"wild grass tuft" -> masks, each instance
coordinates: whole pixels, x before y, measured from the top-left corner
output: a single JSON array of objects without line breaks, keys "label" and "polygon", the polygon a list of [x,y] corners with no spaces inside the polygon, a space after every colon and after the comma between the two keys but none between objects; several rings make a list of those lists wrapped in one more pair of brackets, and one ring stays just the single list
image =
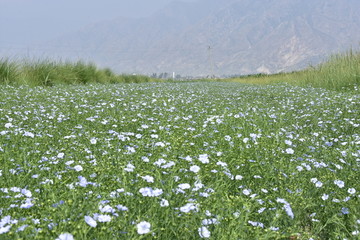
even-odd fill
[{"label": "wild grass tuft", "polygon": [[303,86],[308,85],[315,87],[321,87],[329,89],[337,90],[353,88],[360,84],[360,52],[347,51],[349,52],[342,54],[332,55],[328,61],[314,68],[311,68],[303,72],[300,76],[300,78],[295,80],[295,83]]},{"label": "wild grass tuft", "polygon": [[262,74],[252,75],[229,79],[227,81],[254,84],[263,84],[286,83],[304,87],[309,86],[319,88],[323,88],[331,90],[341,91],[342,90],[357,89],[360,84],[360,52],[355,52],[351,50],[348,52],[331,56],[326,62],[314,67],[309,67],[305,70],[288,73],[280,73],[268,75]]},{"label": "wild grass tuft", "polygon": [[53,61],[48,59],[42,60],[35,60],[13,61],[6,59],[2,59],[0,62],[0,84],[20,85],[37,86],[50,86],[67,84],[65,85],[94,83],[101,83],[105,84],[110,83],[136,83],[153,81],[154,80],[146,76],[132,75],[117,75],[110,68],[100,69],[93,63],[89,63],[82,61],[74,62],[76,63],[71,62]]},{"label": "wild grass tuft", "polygon": [[12,62],[8,59],[0,59],[0,84],[9,84],[13,82],[17,79],[18,75],[18,67],[16,63],[14,62]]}]

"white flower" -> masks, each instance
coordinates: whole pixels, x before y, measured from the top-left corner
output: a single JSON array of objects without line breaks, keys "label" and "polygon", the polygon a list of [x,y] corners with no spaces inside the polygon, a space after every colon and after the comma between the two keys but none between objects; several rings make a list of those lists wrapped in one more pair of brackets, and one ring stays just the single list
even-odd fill
[{"label": "white flower", "polygon": [[40,220],[38,219],[32,219],[32,222],[35,224],[40,224]]},{"label": "white flower", "polygon": [[215,218],[211,218],[213,219],[206,219],[202,220],[202,225],[205,226],[211,225],[213,224],[217,224],[221,223]]},{"label": "white flower", "polygon": [[236,175],[235,178],[237,180],[242,180],[243,178],[244,177],[240,175]]},{"label": "white flower", "polygon": [[20,232],[25,230],[29,225],[25,224],[21,226],[16,230],[16,232]]},{"label": "white flower", "polygon": [[27,209],[35,205],[30,201],[33,199],[29,198],[28,198],[24,201],[26,202],[22,204],[21,203],[20,208]]},{"label": "white flower", "polygon": [[198,173],[200,171],[200,167],[196,165],[194,165],[190,167],[190,171],[195,172],[193,173]]},{"label": "white flower", "polygon": [[65,165],[69,166],[70,165],[74,163],[74,161],[68,161],[64,163],[66,164]]},{"label": "white flower", "polygon": [[192,161],[192,158],[189,156],[187,156],[183,159],[190,162]]},{"label": "white flower", "polygon": [[343,188],[345,185],[346,184],[342,181],[340,180],[335,180],[334,183],[336,185],[340,188]]},{"label": "white flower", "polygon": [[186,213],[187,213],[193,210],[196,211],[198,210],[197,205],[193,203],[187,203],[187,204],[181,207],[180,206],[180,211]]},{"label": "white flower", "polygon": [[210,163],[209,162],[208,155],[206,154],[202,154],[200,155],[199,156],[199,161],[200,161],[204,164]]},{"label": "white flower", "polygon": [[79,172],[83,170],[83,167],[80,165],[76,165],[74,168],[74,170],[77,170],[75,171]]},{"label": "white flower", "polygon": [[167,163],[164,165],[160,167],[163,168],[165,168],[163,169],[169,168],[175,165],[175,162],[171,161]]},{"label": "white flower", "polygon": [[125,169],[124,167],[124,171],[131,172],[133,172],[135,168],[135,166],[130,163],[128,163],[126,167]]},{"label": "white flower", "polygon": [[12,187],[9,189],[13,192],[21,192],[21,188],[17,187]]},{"label": "white flower", "polygon": [[152,164],[156,165],[160,167],[161,165],[166,163],[166,160],[165,160],[161,158],[159,159]]},{"label": "white flower", "polygon": [[262,136],[261,135],[253,134],[255,133],[250,133],[250,137],[254,140],[253,141],[257,140],[255,139]]},{"label": "white flower", "polygon": [[91,144],[96,144],[97,143],[97,139],[95,138],[91,138],[90,141]]},{"label": "white flower", "polygon": [[285,144],[286,144],[290,146],[292,145],[292,141],[290,140],[285,140]]},{"label": "white flower", "polygon": [[202,181],[201,180],[197,180],[194,184],[195,188],[192,189],[192,191],[197,191],[202,188],[204,187],[204,184],[200,182]]},{"label": "white flower", "polygon": [[318,180],[315,184],[316,187],[319,188],[323,186],[323,183],[319,181]]},{"label": "white flower", "polygon": [[128,208],[126,206],[122,205],[117,205],[116,208],[117,206],[118,210],[123,211],[128,211]]},{"label": "white flower", "polygon": [[355,194],[356,192],[357,191],[353,188],[349,188],[348,191],[349,194]]},{"label": "white flower", "polygon": [[13,225],[9,225],[5,227],[0,227],[0,234],[2,234],[8,232],[12,226]]},{"label": "white flower", "polygon": [[103,213],[113,213],[115,212],[115,208],[114,210],[111,206],[107,205],[105,206],[99,206],[99,210]]},{"label": "white flower", "polygon": [[227,141],[231,141],[231,136],[227,135],[223,138]]},{"label": "white flower", "polygon": [[13,124],[11,123],[6,123],[5,126],[5,128],[9,128],[13,127]]},{"label": "white flower", "polygon": [[64,153],[59,153],[57,156],[57,158],[61,159],[64,158],[65,153],[64,155]]},{"label": "white flower", "polygon": [[166,207],[170,205],[169,204],[168,200],[164,199],[162,199],[160,203],[161,208],[162,207]]},{"label": "white flower", "polygon": [[23,136],[27,136],[33,138],[34,138],[35,135],[33,133],[29,132],[25,132],[23,135]]},{"label": "white flower", "polygon": [[346,215],[349,214],[349,209],[345,207],[344,206],[341,210],[342,214]]},{"label": "white flower", "polygon": [[287,154],[294,154],[294,150],[291,148],[287,148],[286,151]]},{"label": "white flower", "polygon": [[264,228],[264,224],[260,222],[250,221],[249,219],[248,223],[255,227],[259,227]]},{"label": "white flower", "polygon": [[[273,226],[269,228],[270,230],[274,231],[278,231],[279,229],[279,227],[273,227]],[[310,239],[309,238],[309,240],[310,240]]]},{"label": "white flower", "polygon": [[277,198],[277,202],[285,204],[284,205],[283,207],[284,209],[288,215],[289,217],[293,219],[294,218],[294,214],[293,213],[290,205],[285,199]]},{"label": "white flower", "polygon": [[154,181],[154,177],[147,175],[140,178],[144,179],[146,182],[153,183]]},{"label": "white flower", "polygon": [[146,234],[150,232],[151,225],[150,223],[146,221],[143,221],[137,224],[137,230],[138,234]]},{"label": "white flower", "polygon": [[22,194],[29,198],[33,196],[32,195],[31,191],[26,189],[22,189],[21,192]]},{"label": "white flower", "polygon": [[79,182],[78,184],[82,187],[86,187],[89,183],[86,178],[82,176],[78,176]]},{"label": "white flower", "polygon": [[97,221],[102,222],[110,222],[111,220],[111,216],[107,215],[98,215],[97,220]]},{"label": "white flower", "polygon": [[199,227],[198,231],[201,238],[209,238],[211,234],[211,232],[207,229],[208,228],[204,226],[200,228]]},{"label": "white flower", "polygon": [[311,178],[311,180],[309,180],[313,183],[315,183],[319,180],[316,178]]},{"label": "white flower", "polygon": [[191,187],[190,184],[186,183],[182,183],[184,184],[179,184],[178,187],[183,190],[185,189],[189,189]]},{"label": "white flower", "polygon": [[250,196],[251,190],[247,189],[245,189],[241,192],[243,192],[243,194],[248,196],[249,194]]},{"label": "white flower", "polygon": [[139,191],[143,196],[154,197],[160,196],[163,192],[163,190],[161,189],[153,189],[150,187],[144,187],[146,188],[141,188]]},{"label": "white flower", "polygon": [[96,227],[97,226],[97,222],[91,217],[89,216],[85,216],[85,221],[88,225],[92,227]]},{"label": "white flower", "polygon": [[342,200],[344,201],[342,202],[346,202],[350,200],[351,198],[352,197],[348,196]]},{"label": "white flower", "polygon": [[325,200],[324,201],[328,199],[329,197],[329,195],[325,194],[323,194],[321,198],[323,199],[321,200]]},{"label": "white flower", "polygon": [[259,213],[261,213],[265,211],[266,209],[267,208],[263,207],[259,209],[258,212]]},{"label": "white flower", "polygon": [[154,144],[156,145],[154,146],[165,147],[165,144],[162,142],[158,142]]},{"label": "white flower", "polygon": [[219,160],[216,164],[219,166],[224,167],[228,166],[227,165],[227,163],[220,161]]},{"label": "white flower", "polygon": [[342,169],[344,168],[342,166],[338,164],[334,164],[336,168],[341,170]]},{"label": "white flower", "polygon": [[136,151],[134,147],[128,146],[126,148],[128,152],[126,153],[129,154],[137,152]]},{"label": "white flower", "polygon": [[74,238],[72,234],[68,233],[64,233],[60,235],[59,235],[57,239],[55,240],[74,240]]},{"label": "white flower", "polygon": [[205,213],[205,215],[209,217],[213,215],[209,210],[206,210]]}]

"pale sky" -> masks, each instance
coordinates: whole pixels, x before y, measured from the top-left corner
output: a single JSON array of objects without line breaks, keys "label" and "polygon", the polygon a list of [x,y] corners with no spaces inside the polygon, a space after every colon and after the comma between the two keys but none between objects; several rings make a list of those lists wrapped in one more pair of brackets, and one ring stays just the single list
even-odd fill
[{"label": "pale sky", "polygon": [[[87,25],[104,20],[110,20],[119,17],[130,17],[137,18],[151,15],[162,8],[167,4],[176,0],[0,0],[0,49],[8,46],[19,47],[42,42],[56,37],[68,32],[76,31]],[[195,0],[177,0],[179,1],[197,1]]]}]

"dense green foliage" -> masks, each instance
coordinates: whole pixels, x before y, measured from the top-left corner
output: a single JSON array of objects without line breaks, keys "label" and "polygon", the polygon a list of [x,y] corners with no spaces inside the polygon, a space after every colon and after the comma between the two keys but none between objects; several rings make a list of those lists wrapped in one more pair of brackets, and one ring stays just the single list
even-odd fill
[{"label": "dense green foliage", "polygon": [[228,79],[224,81],[232,81],[246,83],[261,84],[286,83],[303,87],[308,86],[323,88],[331,90],[348,90],[359,89],[360,81],[360,52],[350,51],[344,54],[333,55],[329,60],[317,66],[308,68],[304,70],[290,73],[282,73],[269,75],[263,74],[253,75],[236,78]]},{"label": "dense green foliage", "polygon": [[356,239],[360,237],[360,133],[360,96],[353,92],[339,92],[320,89],[289,86],[259,86],[219,82],[199,82],[195,83],[174,83],[58,85],[52,87],[0,86],[0,239],[144,239],[285,239]]},{"label": "dense green foliage", "polygon": [[21,61],[15,62],[8,59],[2,59],[0,62],[0,83],[14,85],[43,86],[51,86],[61,84],[75,84],[98,83],[124,83],[137,82],[135,83],[154,81],[154,80],[146,76],[134,75],[119,75],[115,74],[109,69],[99,69],[93,64],[80,61],[75,63],[67,62],[57,62],[48,60],[36,61]]}]

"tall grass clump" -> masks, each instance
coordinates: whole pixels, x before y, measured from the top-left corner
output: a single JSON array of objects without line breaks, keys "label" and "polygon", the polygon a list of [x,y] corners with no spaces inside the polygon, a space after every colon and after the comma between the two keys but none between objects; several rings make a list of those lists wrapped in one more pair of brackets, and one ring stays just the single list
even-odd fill
[{"label": "tall grass clump", "polygon": [[117,75],[110,68],[100,69],[93,63],[88,63],[83,61],[71,62],[53,61],[48,59],[42,60],[34,60],[12,61],[8,59],[0,60],[0,84],[22,85],[35,86],[71,85],[76,84],[100,83],[104,84],[123,83],[136,83],[153,81],[154,80],[146,76],[136,75]]},{"label": "tall grass clump", "polygon": [[106,82],[106,79],[103,78],[106,76],[102,76],[102,74],[101,73],[93,63],[86,64],[86,63],[79,61],[73,67],[74,72],[76,77],[76,81],[84,84],[86,83],[105,82]]},{"label": "tall grass clump", "polygon": [[307,86],[318,87],[335,90],[339,90],[352,88],[357,87],[360,83],[360,52],[354,52],[350,50],[344,54],[339,54],[331,56],[329,60],[325,63],[321,64],[314,68],[310,68],[300,74],[299,78],[294,81],[297,85]]},{"label": "tall grass clump", "polygon": [[18,76],[18,67],[16,63],[12,62],[8,59],[0,59],[0,84],[9,84],[15,82]]},{"label": "tall grass clump", "polygon": [[47,61],[25,61],[22,66],[21,71],[21,76],[19,80],[20,83],[32,86],[52,86],[57,77],[56,70],[56,64],[55,62]]},{"label": "tall grass clump", "polygon": [[250,75],[227,79],[224,81],[234,82],[238,82],[250,84],[257,84],[264,85],[268,84],[287,83],[294,85],[305,87],[309,86],[312,87],[321,88],[338,91],[353,89],[357,90],[360,83],[360,52],[355,52],[351,50],[347,52],[331,56],[327,61],[316,66],[312,66],[300,71],[296,71],[287,73],[265,74],[260,74]]}]

